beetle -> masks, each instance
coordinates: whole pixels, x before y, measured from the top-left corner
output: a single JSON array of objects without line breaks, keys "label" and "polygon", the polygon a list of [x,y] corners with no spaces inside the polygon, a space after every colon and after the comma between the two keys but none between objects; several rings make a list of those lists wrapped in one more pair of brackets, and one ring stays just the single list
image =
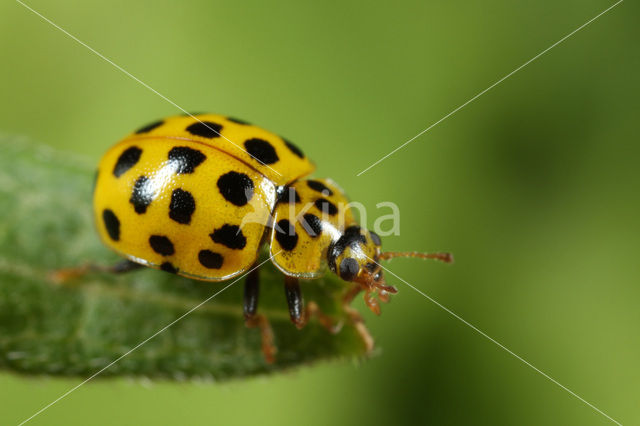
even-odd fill
[{"label": "beetle", "polygon": [[94,188],[93,209],[99,235],[107,246],[125,258],[124,262],[107,269],[113,272],[123,272],[145,266],[203,281],[224,281],[246,273],[243,311],[247,327],[260,327],[263,353],[267,362],[274,362],[276,350],[268,320],[258,312],[259,274],[256,264],[261,246],[269,245],[271,261],[284,274],[284,289],[291,319],[295,326],[302,329],[313,314],[333,333],[338,330],[313,301],[304,305],[299,279],[316,279],[324,274],[326,266],[351,286],[343,301],[344,308],[354,322],[368,350],[373,349],[373,341],[356,310],[349,306],[352,299],[362,290],[368,307],[378,315],[380,311],[378,300],[387,301],[396,288],[386,283],[379,262],[393,257],[408,256],[437,259],[449,263],[453,258],[449,253],[381,252],[381,238],[375,233],[362,228],[354,218],[344,191],[333,180],[304,178],[314,171],[314,165],[297,146],[286,139],[242,120],[215,114],[187,115],[166,118],[147,125],[127,136],[106,152],[99,164]]}]

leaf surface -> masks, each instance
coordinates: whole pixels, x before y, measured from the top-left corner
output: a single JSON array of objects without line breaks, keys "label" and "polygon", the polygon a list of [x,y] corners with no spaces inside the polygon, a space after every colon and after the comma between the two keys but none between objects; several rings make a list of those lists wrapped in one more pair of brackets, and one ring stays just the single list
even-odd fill
[{"label": "leaf surface", "polygon": [[[145,269],[121,275],[91,273],[63,286],[50,279],[50,271],[91,263],[111,265],[120,259],[102,245],[94,229],[91,211],[92,166],[88,161],[42,146],[0,135],[0,368],[20,373],[88,376],[98,371],[196,306],[229,283],[210,283],[195,281],[155,270]],[[364,346],[353,325],[347,322],[340,333],[332,336],[313,319],[304,330],[297,330],[289,321],[281,274],[268,262],[261,269],[261,289],[259,311],[267,315],[273,327],[278,351],[276,364],[265,364],[260,347],[260,332],[256,329],[246,329],[242,315],[243,279],[239,281],[104,371],[101,376],[126,375],[179,379],[199,377],[220,380],[274,372],[291,367],[329,359],[356,359],[364,356]],[[315,300],[324,311],[339,321],[343,316],[339,300],[346,289],[342,282],[331,273],[324,278],[300,283],[306,300]]]}]

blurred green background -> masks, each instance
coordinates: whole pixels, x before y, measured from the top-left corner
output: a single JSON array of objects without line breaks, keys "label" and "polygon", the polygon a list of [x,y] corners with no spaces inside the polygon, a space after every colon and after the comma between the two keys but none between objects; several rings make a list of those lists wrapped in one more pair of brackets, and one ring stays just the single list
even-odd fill
[{"label": "blurred green background", "polygon": [[[30,0],[28,4],[187,110],[219,112],[243,118],[291,138],[318,164],[317,176],[330,176],[369,208],[371,225],[379,202],[392,200],[401,208],[401,235],[384,239],[385,248],[395,250],[451,250],[458,261],[453,267],[411,260],[389,262],[390,269],[623,424],[640,424],[640,270],[638,266],[640,226],[638,116],[640,112],[640,6],[628,0],[359,178],[355,174],[614,3],[606,1],[481,1],[343,2],[79,1]],[[274,377],[231,382],[220,385],[95,379],[33,420],[32,424],[312,424],[440,424],[597,425],[611,422],[402,283],[396,282],[400,292],[377,319],[360,306],[383,354],[363,364],[326,364]],[[12,0],[0,4],[0,132],[20,135],[95,159],[120,137],[145,123],[179,111]],[[78,379],[28,378],[0,374],[0,424],[16,424],[78,383]]]}]

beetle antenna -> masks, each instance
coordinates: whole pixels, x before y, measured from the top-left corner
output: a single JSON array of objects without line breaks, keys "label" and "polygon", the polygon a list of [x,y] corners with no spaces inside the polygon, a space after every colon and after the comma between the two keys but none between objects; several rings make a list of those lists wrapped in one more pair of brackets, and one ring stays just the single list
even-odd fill
[{"label": "beetle antenna", "polygon": [[384,252],[379,255],[379,260],[387,260],[398,257],[412,257],[426,259],[433,259],[441,261],[447,263],[453,263],[454,259],[452,253],[431,253],[409,252]]}]

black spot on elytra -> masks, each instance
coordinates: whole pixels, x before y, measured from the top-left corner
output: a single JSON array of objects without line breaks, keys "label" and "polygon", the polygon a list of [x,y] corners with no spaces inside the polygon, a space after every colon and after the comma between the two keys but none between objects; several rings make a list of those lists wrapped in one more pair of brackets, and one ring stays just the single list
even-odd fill
[{"label": "black spot on elytra", "polygon": [[169,262],[165,262],[160,265],[160,269],[166,272],[172,273],[173,274],[177,274],[178,270],[178,269]]},{"label": "black spot on elytra", "polygon": [[357,261],[353,258],[347,257],[342,260],[340,264],[340,277],[346,281],[350,281],[357,276],[359,270],[359,266]]},{"label": "black spot on elytra", "polygon": [[208,138],[210,139],[219,137],[223,127],[222,125],[208,121],[199,121],[189,125],[186,129],[186,131],[193,135]]},{"label": "black spot on elytra", "polygon": [[321,193],[326,196],[330,196],[333,195],[333,191],[321,182],[320,181],[312,180],[307,180],[307,185],[312,189],[316,191]]},{"label": "black spot on elytra", "polygon": [[156,235],[152,235],[149,239],[149,243],[152,249],[157,253],[164,256],[168,256],[174,254],[175,251],[173,243],[165,236]]},{"label": "black spot on elytra", "polygon": [[218,253],[213,252],[209,250],[201,250],[198,255],[199,262],[205,267],[209,269],[220,269],[222,266],[224,260],[223,256]]},{"label": "black spot on elytra", "polygon": [[381,246],[381,240],[379,236],[374,232],[373,231],[369,231],[369,232],[371,239],[375,245],[380,246]]},{"label": "black spot on elytra", "polygon": [[146,212],[147,208],[153,200],[153,190],[150,179],[145,176],[140,176],[136,181],[134,185],[131,197],[129,201],[134,206],[134,210],[139,214],[142,214]]},{"label": "black spot on elytra", "polygon": [[319,236],[322,232],[322,223],[320,219],[316,216],[312,214],[305,214],[303,217],[304,221],[301,222],[302,226],[305,230],[311,237],[315,237]]},{"label": "black spot on elytra", "polygon": [[232,117],[227,117],[227,120],[237,124],[244,125],[250,125],[250,123],[244,120],[239,119]]},{"label": "black spot on elytra", "polygon": [[195,210],[196,205],[194,198],[191,193],[179,188],[173,190],[169,208],[169,217],[176,222],[183,224],[189,224],[191,220],[191,217]]},{"label": "black spot on elytra", "polygon": [[291,204],[302,202],[295,188],[291,187],[280,187],[277,198],[277,203],[285,202]]},{"label": "black spot on elytra", "polygon": [[202,152],[188,147],[174,147],[169,151],[168,156],[170,163],[174,168],[177,174],[189,174],[194,172],[194,169],[204,161],[206,157]]},{"label": "black spot on elytra", "polygon": [[295,227],[286,219],[283,219],[278,222],[275,228],[276,236],[275,234],[276,239],[284,250],[289,251],[293,250],[296,246],[298,241],[298,236],[295,231]]},{"label": "black spot on elytra", "polygon": [[248,203],[252,198],[254,190],[254,182],[245,174],[231,171],[219,177],[217,184],[219,191],[226,200],[237,206],[242,206]]},{"label": "black spot on elytra", "polygon": [[304,154],[298,147],[288,140],[284,138],[282,138],[285,144],[294,154],[300,158],[304,158]]},{"label": "black spot on elytra", "polygon": [[270,143],[265,140],[257,138],[253,138],[244,142],[245,148],[250,155],[261,163],[264,164],[272,164],[280,160],[276,153],[275,149]]},{"label": "black spot on elytra", "polygon": [[323,198],[321,198],[316,200],[314,204],[315,204],[316,208],[317,208],[324,213],[327,213],[332,216],[338,213],[338,210],[336,206],[331,202],[330,201]]},{"label": "black spot on elytra", "polygon": [[117,161],[114,167],[113,171],[113,175],[118,178],[127,171],[135,165],[139,160],[142,153],[141,149],[135,146],[132,146],[122,152]]},{"label": "black spot on elytra", "polygon": [[237,225],[233,225],[225,224],[221,228],[217,229],[210,235],[211,239],[215,242],[223,245],[231,249],[243,249],[246,245],[246,238],[240,229]]},{"label": "black spot on elytra", "polygon": [[146,133],[151,131],[164,124],[164,120],[160,120],[155,122],[154,122],[147,125],[143,127],[138,129],[135,133],[138,134]]},{"label": "black spot on elytra", "polygon": [[104,209],[102,215],[103,221],[108,234],[113,241],[118,241],[120,237],[120,222],[119,220],[113,211],[109,209]]}]

